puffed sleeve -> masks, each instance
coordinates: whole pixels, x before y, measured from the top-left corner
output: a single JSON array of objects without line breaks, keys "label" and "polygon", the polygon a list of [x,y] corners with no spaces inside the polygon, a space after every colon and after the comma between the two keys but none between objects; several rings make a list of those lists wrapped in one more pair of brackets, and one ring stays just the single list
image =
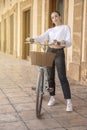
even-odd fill
[{"label": "puffed sleeve", "polygon": [[35,42],[44,42],[48,40],[49,36],[49,28],[48,30],[39,36],[35,37],[34,38]]},{"label": "puffed sleeve", "polygon": [[68,47],[72,45],[71,38],[71,30],[69,26],[67,24],[66,29],[66,38],[65,39],[66,43],[66,47]]}]

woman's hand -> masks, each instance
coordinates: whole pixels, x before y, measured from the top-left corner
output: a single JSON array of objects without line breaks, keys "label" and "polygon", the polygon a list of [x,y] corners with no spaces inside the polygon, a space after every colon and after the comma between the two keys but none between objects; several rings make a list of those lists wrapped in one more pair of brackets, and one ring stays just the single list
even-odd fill
[{"label": "woman's hand", "polygon": [[32,38],[30,38],[30,42],[33,43],[34,43],[35,40]]},{"label": "woman's hand", "polygon": [[64,40],[60,41],[54,40],[52,45],[50,45],[51,48],[60,49],[65,47],[66,43]]},{"label": "woman's hand", "polygon": [[67,45],[66,44],[66,42],[67,41],[64,40],[60,41],[60,45],[63,46]]},{"label": "woman's hand", "polygon": [[28,38],[30,37],[26,38],[26,43],[28,43],[33,44],[35,40],[32,38]]}]

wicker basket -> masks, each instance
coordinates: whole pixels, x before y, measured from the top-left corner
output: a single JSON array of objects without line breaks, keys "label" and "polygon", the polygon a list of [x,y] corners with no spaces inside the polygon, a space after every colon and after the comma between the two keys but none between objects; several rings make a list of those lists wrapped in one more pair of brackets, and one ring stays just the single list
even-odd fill
[{"label": "wicker basket", "polygon": [[52,66],[53,61],[55,57],[55,53],[47,52],[36,52],[32,51],[31,53],[30,51],[31,63],[32,65],[43,66]]}]

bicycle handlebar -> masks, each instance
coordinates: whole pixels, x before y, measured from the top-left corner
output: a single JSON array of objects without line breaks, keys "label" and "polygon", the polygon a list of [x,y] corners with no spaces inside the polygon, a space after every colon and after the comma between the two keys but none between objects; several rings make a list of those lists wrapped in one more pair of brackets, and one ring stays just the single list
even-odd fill
[{"label": "bicycle handlebar", "polygon": [[[37,42],[41,47],[45,53],[47,51],[47,47],[56,48],[59,46],[61,47],[59,48],[63,47],[61,48],[65,47],[65,43],[63,44],[60,43],[62,42],[59,42],[55,40],[54,39],[54,43],[48,44],[42,44],[41,42]],[[34,40],[30,40],[32,41],[27,41],[24,43],[29,44],[35,44]]]},{"label": "bicycle handlebar", "polygon": [[[53,45],[58,46],[65,47],[65,43],[63,44],[60,43],[62,42],[57,42],[57,44],[53,43],[49,44],[43,44],[40,42],[37,43],[40,44],[42,46],[49,46]],[[37,44],[34,42],[26,41],[25,44]]]}]

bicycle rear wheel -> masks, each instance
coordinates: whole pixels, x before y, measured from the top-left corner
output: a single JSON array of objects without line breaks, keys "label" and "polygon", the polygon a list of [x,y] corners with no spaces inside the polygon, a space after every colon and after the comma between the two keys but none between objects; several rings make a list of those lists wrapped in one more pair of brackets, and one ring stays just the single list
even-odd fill
[{"label": "bicycle rear wheel", "polygon": [[42,105],[43,95],[43,91],[44,77],[44,73],[42,69],[41,69],[38,75],[37,83],[36,96],[36,117],[39,118],[40,118],[40,116]]}]

